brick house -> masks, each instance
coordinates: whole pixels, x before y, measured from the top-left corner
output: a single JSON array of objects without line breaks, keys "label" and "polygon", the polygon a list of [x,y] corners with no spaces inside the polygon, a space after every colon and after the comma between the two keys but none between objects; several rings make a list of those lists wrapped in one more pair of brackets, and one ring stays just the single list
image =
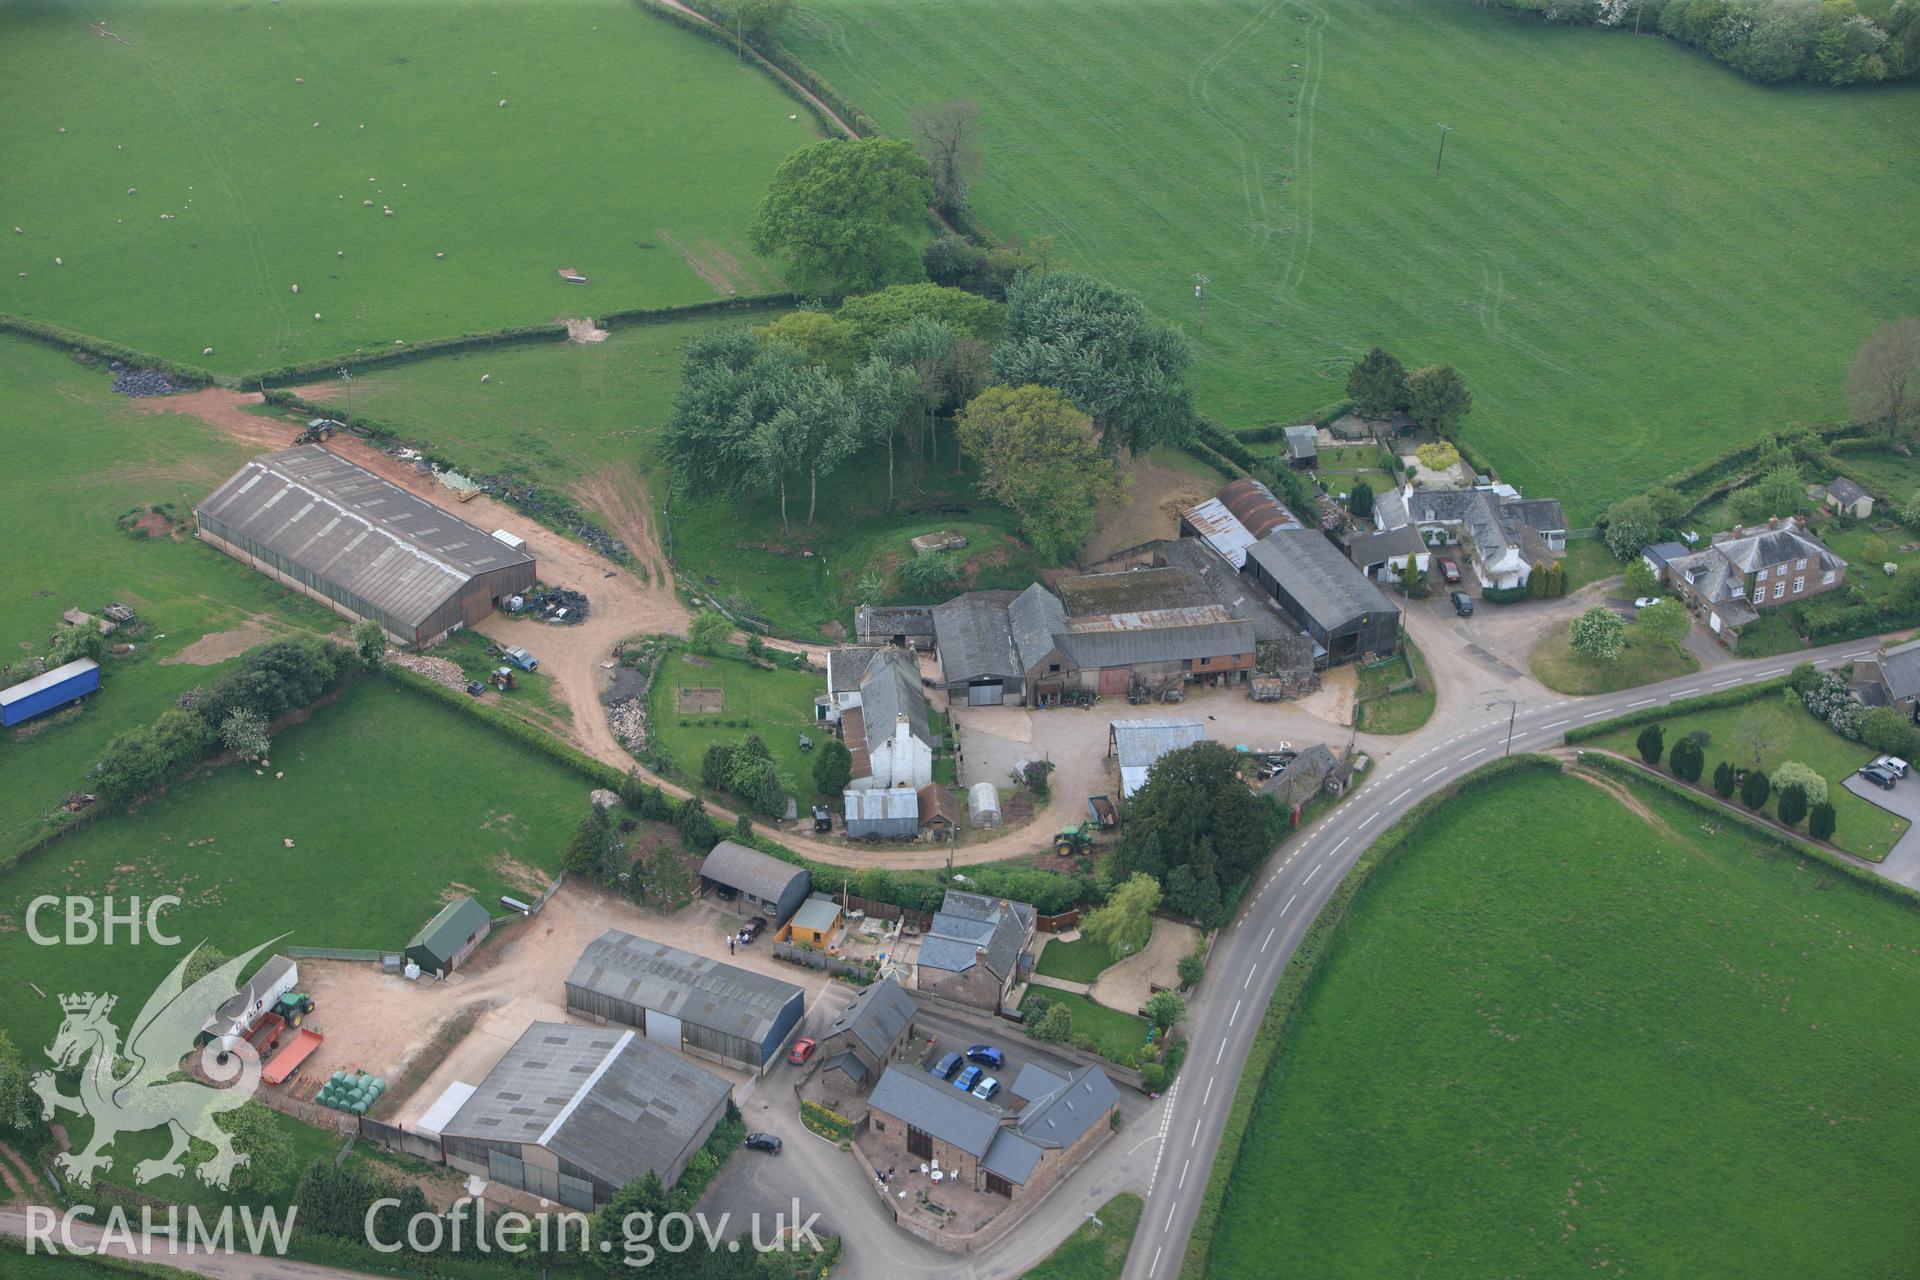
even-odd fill
[{"label": "brick house", "polygon": [[[1109,1134],[1120,1097],[1111,1079],[1097,1066],[1085,1066],[1064,1077],[1042,1071],[1044,1090],[1028,1084],[1038,1095],[1009,1111],[981,1102],[922,1071],[909,1067],[888,1066],[869,1100],[868,1131],[861,1142],[875,1167],[938,1162],[946,1182],[1004,1198],[1017,1204],[1043,1196]],[[1030,1067],[1022,1071],[1023,1083],[1037,1069]]]},{"label": "brick house", "polygon": [[919,989],[996,1013],[1017,979],[1021,954],[1029,948],[1038,919],[1034,906],[957,890],[949,890],[923,938],[915,966],[916,984]]},{"label": "brick house", "polygon": [[905,1060],[911,1049],[916,1007],[911,997],[891,975],[859,991],[820,1040],[816,1053],[822,1062],[821,1083],[837,1099],[853,1099],[866,1091],[890,1064]]},{"label": "brick house", "polygon": [[1765,526],[1750,530],[1739,526],[1714,535],[1707,549],[1666,560],[1662,578],[1692,610],[1706,618],[1710,631],[1729,647],[1736,647],[1738,630],[1759,619],[1762,610],[1789,605],[1843,586],[1847,563],[1804,529],[1798,518],[1774,518]]}]

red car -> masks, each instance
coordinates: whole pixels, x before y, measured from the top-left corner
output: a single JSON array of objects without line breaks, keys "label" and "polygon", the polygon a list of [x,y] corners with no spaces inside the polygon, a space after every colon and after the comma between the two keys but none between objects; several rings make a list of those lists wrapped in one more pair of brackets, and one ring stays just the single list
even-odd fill
[{"label": "red car", "polygon": [[789,1063],[797,1066],[804,1065],[811,1057],[817,1046],[816,1041],[809,1038],[801,1038],[794,1042],[787,1057]]},{"label": "red car", "polygon": [[1455,584],[1461,581],[1460,570],[1452,557],[1437,557],[1445,583]]}]

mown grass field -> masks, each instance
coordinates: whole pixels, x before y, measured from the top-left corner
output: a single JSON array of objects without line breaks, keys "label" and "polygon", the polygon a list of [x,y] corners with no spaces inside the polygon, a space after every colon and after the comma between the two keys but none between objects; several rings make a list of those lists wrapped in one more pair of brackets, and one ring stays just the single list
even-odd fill
[{"label": "mown grass field", "polygon": [[1071,941],[1049,940],[1037,960],[1036,971],[1041,975],[1088,984],[1119,959],[1103,943],[1092,938],[1082,937]]},{"label": "mown grass field", "polygon": [[[1151,3],[814,0],[784,26],[783,39],[890,131],[904,134],[913,105],[967,95],[982,107],[984,169],[973,188],[973,207],[1000,235],[1056,237],[1055,259],[1136,289],[1193,338],[1198,405],[1233,427],[1295,420],[1342,395],[1345,366],[1374,342],[1416,365],[1448,361],[1461,369],[1476,395],[1464,438],[1527,491],[1561,497],[1581,526],[1609,501],[1772,428],[1839,419],[1845,370],[1857,343],[1879,323],[1908,310],[1920,285],[1920,171],[1907,161],[1920,90],[1766,89],[1662,41],[1514,20],[1458,0]],[[1204,334],[1199,329],[1194,273],[1208,275]],[[1434,175],[1439,123],[1452,125],[1441,175]]]},{"label": "mown grass field", "polygon": [[1208,1274],[1224,1277],[1287,1273],[1325,1277],[1543,1275],[1899,1275],[1912,1270],[1914,1221],[1886,1198],[1920,1174],[1920,1132],[1902,1086],[1920,1049],[1920,1014],[1904,996],[1920,973],[1920,912],[1817,865],[1756,847],[1730,827],[1708,836],[1697,811],[1648,791],[1651,825],[1582,780],[1537,776],[1515,779],[1453,802],[1365,889],[1321,975],[1306,994],[1264,1090],[1224,1202]]},{"label": "mown grass field", "polygon": [[[1844,739],[1807,713],[1797,696],[1785,691],[1753,702],[1662,720],[1666,750],[1689,733],[1702,730],[1711,736],[1704,750],[1706,765],[1701,782],[1710,785],[1714,767],[1723,759],[1742,769],[1756,766],[1753,749],[1741,730],[1752,721],[1763,726],[1769,738],[1757,764],[1770,774],[1787,760],[1809,765],[1829,781],[1829,802],[1835,806],[1837,825],[1832,843],[1861,857],[1876,861],[1883,859],[1907,828],[1906,820],[1846,790],[1840,783],[1878,753],[1865,745]],[[1642,727],[1632,727],[1593,741],[1593,745],[1638,759],[1636,741]],[[1765,811],[1771,816],[1777,812],[1777,800],[1770,796]]]},{"label": "mown grass field", "polygon": [[[137,1005],[180,957],[178,948],[97,944],[80,950],[33,945],[24,929],[28,903],[41,894],[179,895],[185,901],[164,918],[186,947],[205,939],[234,955],[282,934],[299,946],[398,948],[454,892],[470,892],[482,902],[542,885],[587,804],[587,785],[567,770],[423,696],[367,676],[307,720],[280,733],[264,775],[241,763],[199,775],[125,813],[105,818],[0,876],[0,965],[19,990],[0,1005],[0,1024],[32,1058],[61,1021],[55,992],[108,989]],[[45,1001],[21,993],[27,981],[50,993]],[[58,924],[43,914],[42,932]]]},{"label": "mown grass field", "polygon": [[[0,260],[0,310],[56,323],[234,374],[347,351],[632,307],[677,304],[778,289],[777,271],[746,248],[743,231],[771,175],[789,152],[818,136],[810,115],[722,49],[620,0],[577,0],[559,8],[431,0],[395,7],[361,2],[319,6],[111,0],[83,11],[48,2],[11,6],[0,21],[0,81],[9,86],[9,126],[0,142],[0,169],[9,174]],[[588,288],[562,282],[559,267],[585,272]],[[88,29],[99,20],[125,43]]]},{"label": "mown grass field", "polygon": [[[332,614],[192,539],[192,508],[254,451],[185,416],[148,413],[110,391],[106,374],[41,345],[0,337],[0,402],[6,403],[6,464],[0,467],[0,534],[8,549],[5,610],[0,612],[0,652],[8,662],[44,652],[66,609],[77,607],[96,615],[112,600],[132,606],[145,625],[129,638],[136,650],[104,663],[102,691],[73,709],[0,733],[0,854],[9,853],[44,830],[43,820],[84,777],[112,735],[150,722],[182,692],[214,678],[212,660],[178,661],[202,637],[254,625],[257,641],[297,628],[332,630],[339,622]],[[185,525],[172,536],[137,540],[115,525],[130,508],[170,503]]]},{"label": "mown grass field", "polygon": [[1076,993],[1049,988],[1030,988],[1027,1000],[1030,1009],[1034,995],[1043,995],[1049,1004],[1065,1006],[1071,1014],[1073,1034],[1091,1036],[1095,1052],[1116,1062],[1140,1055],[1151,1028],[1147,1020],[1136,1015],[1108,1008]]},{"label": "mown grass field", "polygon": [[1687,649],[1648,638],[1631,621],[1627,628],[1621,654],[1611,662],[1597,660],[1572,650],[1569,626],[1560,626],[1540,641],[1530,655],[1531,674],[1545,686],[1558,692],[1580,696],[1617,691],[1684,675],[1699,669],[1699,660]]},{"label": "mown grass field", "polygon": [[[783,531],[777,501],[765,496],[666,500],[666,472],[655,464],[654,444],[670,410],[685,344],[694,336],[729,324],[766,324],[777,311],[747,316],[625,328],[596,345],[547,344],[434,359],[368,374],[352,383],[353,408],[475,471],[516,470],[541,483],[565,489],[602,514],[653,518],[662,542],[683,568],[688,588],[765,619],[779,634],[815,641],[838,638],[831,628],[850,630],[857,585],[871,572],[886,582],[880,600],[932,604],[947,593],[914,597],[891,580],[894,568],[913,553],[908,540],[924,532],[953,528],[968,538],[969,586],[1024,589],[1043,567],[1016,535],[1013,515],[976,497],[972,462],[955,469],[955,435],[943,424],[935,451],[918,460],[901,444],[896,463],[896,510],[885,512],[885,457],[870,448],[821,481],[815,525],[805,526],[805,486],[789,487],[789,528]],[[345,408],[345,386],[331,383],[322,398]]]},{"label": "mown grass field", "polygon": [[[750,666],[736,647],[721,655],[706,658],[676,647],[663,658],[654,686],[650,706],[656,740],[683,775],[698,784],[706,750],[713,745],[738,745],[754,734],[762,739],[797,799],[805,804],[814,795],[813,754],[799,750],[799,734],[809,734],[817,745],[829,738],[825,726],[815,723],[813,703],[824,687],[819,674],[785,668],[769,671]],[[717,714],[689,714],[676,711],[679,688],[722,689],[724,707]],[[730,807],[738,801],[726,796]]]}]

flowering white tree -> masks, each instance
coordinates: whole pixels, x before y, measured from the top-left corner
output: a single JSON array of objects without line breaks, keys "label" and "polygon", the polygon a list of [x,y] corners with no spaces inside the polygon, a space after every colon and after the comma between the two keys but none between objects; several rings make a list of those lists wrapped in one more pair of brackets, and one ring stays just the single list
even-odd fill
[{"label": "flowering white tree", "polygon": [[1598,661],[1611,662],[1619,658],[1624,644],[1626,625],[1619,615],[1604,606],[1593,606],[1574,619],[1570,625],[1569,637],[1570,645],[1575,652]]},{"label": "flowering white tree", "polygon": [[228,715],[221,725],[221,741],[226,748],[242,758],[253,759],[266,756],[270,750],[270,740],[265,719],[257,713],[245,708],[237,708]]},{"label": "flowering white tree", "polygon": [[1796,761],[1786,761],[1777,767],[1771,775],[1773,789],[1778,792],[1793,784],[1801,787],[1810,805],[1826,803],[1829,793],[1829,785],[1826,779],[1807,765]]}]

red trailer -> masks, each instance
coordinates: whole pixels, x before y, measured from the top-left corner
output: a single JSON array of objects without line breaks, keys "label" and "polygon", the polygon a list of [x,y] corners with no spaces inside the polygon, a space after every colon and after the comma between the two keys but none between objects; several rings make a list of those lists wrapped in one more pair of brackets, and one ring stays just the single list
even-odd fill
[{"label": "red trailer", "polygon": [[273,1085],[283,1084],[317,1049],[324,1039],[320,1032],[303,1028],[289,1044],[276,1055],[263,1071],[262,1078],[265,1083]]}]

